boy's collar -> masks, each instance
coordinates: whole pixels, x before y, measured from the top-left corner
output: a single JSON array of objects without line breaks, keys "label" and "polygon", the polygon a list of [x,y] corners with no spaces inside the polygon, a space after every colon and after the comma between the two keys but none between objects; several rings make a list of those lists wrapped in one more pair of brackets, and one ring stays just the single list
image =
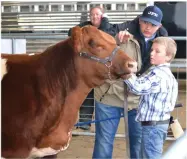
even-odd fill
[{"label": "boy's collar", "polygon": [[156,65],[152,65],[151,68],[154,67],[160,67],[165,66],[170,67],[170,63],[164,63],[162,64]]}]

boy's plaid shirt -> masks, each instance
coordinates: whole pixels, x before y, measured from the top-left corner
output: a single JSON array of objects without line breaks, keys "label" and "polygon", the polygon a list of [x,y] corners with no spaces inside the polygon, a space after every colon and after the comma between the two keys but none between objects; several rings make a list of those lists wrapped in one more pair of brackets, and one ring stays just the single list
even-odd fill
[{"label": "boy's plaid shirt", "polygon": [[167,63],[166,64],[162,64],[157,66],[153,66],[141,76],[137,78],[134,74],[133,76],[127,80],[124,80],[127,85],[128,85],[129,91],[137,95],[141,95],[138,110],[138,112],[136,117],[136,121],[157,121],[166,120],[170,118],[170,112],[173,111],[177,99],[178,93],[178,84],[170,69],[170,65],[171,64]]}]

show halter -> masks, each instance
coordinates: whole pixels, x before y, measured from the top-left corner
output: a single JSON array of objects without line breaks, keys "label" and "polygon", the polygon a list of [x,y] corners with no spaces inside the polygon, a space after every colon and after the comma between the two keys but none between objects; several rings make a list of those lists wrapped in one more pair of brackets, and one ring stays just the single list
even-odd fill
[{"label": "show halter", "polygon": [[119,47],[118,47],[114,48],[114,49],[111,54],[111,55],[103,59],[97,57],[89,54],[85,52],[83,52],[79,53],[79,56],[83,57],[96,61],[105,65],[108,69],[108,76],[110,80],[112,80],[111,75],[110,68],[112,65],[112,61],[114,57],[119,49]]}]

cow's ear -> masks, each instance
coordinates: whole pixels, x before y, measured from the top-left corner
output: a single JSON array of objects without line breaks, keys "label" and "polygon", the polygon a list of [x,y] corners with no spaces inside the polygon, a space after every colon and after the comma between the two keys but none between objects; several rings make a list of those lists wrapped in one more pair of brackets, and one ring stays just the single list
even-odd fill
[{"label": "cow's ear", "polygon": [[74,49],[76,53],[80,53],[82,49],[82,38],[83,34],[82,36],[82,31],[80,27],[78,26],[72,28],[71,36],[73,44]]}]

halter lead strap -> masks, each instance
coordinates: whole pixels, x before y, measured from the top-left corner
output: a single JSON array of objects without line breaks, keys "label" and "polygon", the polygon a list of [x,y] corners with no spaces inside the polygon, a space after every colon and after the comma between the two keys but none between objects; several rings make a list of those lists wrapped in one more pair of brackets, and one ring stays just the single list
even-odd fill
[{"label": "halter lead strap", "polygon": [[95,61],[105,64],[107,64],[107,62],[111,62],[113,59],[113,58],[117,52],[117,51],[119,48],[120,47],[117,47],[112,51],[111,55],[103,59],[99,58],[95,56],[93,56],[87,53],[83,52],[82,52],[78,55],[81,56]]}]

